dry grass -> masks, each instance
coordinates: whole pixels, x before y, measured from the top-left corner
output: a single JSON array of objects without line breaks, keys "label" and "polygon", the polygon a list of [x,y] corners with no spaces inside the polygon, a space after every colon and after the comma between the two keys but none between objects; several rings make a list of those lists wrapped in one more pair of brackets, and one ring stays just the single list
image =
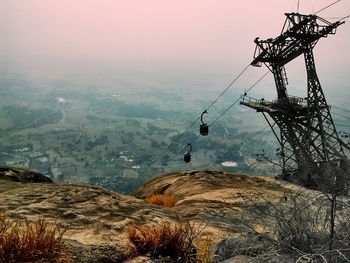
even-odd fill
[{"label": "dry grass", "polygon": [[0,214],[0,263],[31,262],[54,263],[52,262],[63,263],[73,262],[70,257],[63,243],[62,238],[64,231],[54,225],[43,220],[39,220],[33,223],[26,222],[24,225],[17,222],[12,223],[7,219],[5,215]]},{"label": "dry grass", "polygon": [[128,233],[128,237],[134,246],[135,254],[141,255],[149,253],[155,257],[159,256],[168,257],[177,262],[196,262],[197,250],[194,244],[194,240],[199,237],[204,228],[196,227],[187,221],[184,223],[172,224],[168,223],[156,224],[152,224],[137,226],[136,225],[129,228]]},{"label": "dry grass", "polygon": [[212,253],[213,247],[215,243],[214,239],[210,236],[205,236],[196,242],[197,252],[197,258],[196,256],[197,262],[203,263],[207,263],[211,262]]},{"label": "dry grass", "polygon": [[152,196],[147,197],[147,201],[152,204],[158,205],[166,207],[174,207],[178,200],[173,196],[168,195],[156,194],[154,195],[150,195]]}]

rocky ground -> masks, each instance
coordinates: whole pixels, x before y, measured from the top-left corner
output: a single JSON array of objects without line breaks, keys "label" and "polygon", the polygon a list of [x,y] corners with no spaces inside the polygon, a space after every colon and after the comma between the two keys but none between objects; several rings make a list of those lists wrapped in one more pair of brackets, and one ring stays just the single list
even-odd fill
[{"label": "rocky ground", "polygon": [[[0,212],[6,212],[11,219],[24,219],[33,220],[41,218],[55,222],[61,227],[66,229],[65,239],[77,262],[121,262],[122,255],[127,249],[129,245],[126,235],[127,230],[131,225],[167,221],[188,220],[199,225],[206,225],[202,235],[209,235],[217,243],[225,238],[241,236],[247,229],[239,223],[243,215],[249,217],[249,204],[252,199],[258,202],[263,199],[268,199],[272,202],[279,202],[288,196],[293,186],[268,177],[207,171],[195,171],[183,173],[173,173],[157,177],[138,188],[132,196],[128,196],[106,190],[102,188],[86,185],[46,183],[22,182],[8,180],[4,174],[12,173],[1,170],[0,175]],[[156,193],[175,196],[178,202],[172,209],[149,204],[145,201],[145,197]],[[137,258],[133,262],[148,262],[147,259]]]},{"label": "rocky ground", "polygon": [[176,213],[192,221],[207,222],[212,234],[219,238],[234,234],[241,233],[243,230],[241,226],[235,223],[244,213],[248,218],[249,214],[249,204],[252,202],[258,202],[267,199],[272,202],[279,202],[289,195],[292,185],[280,182],[272,178],[264,176],[251,176],[235,173],[228,173],[217,171],[194,171],[186,173],[173,173],[154,178],[137,189],[133,195],[138,198],[143,199],[148,196],[154,194],[162,194],[174,196],[179,200],[175,207],[172,210]]}]

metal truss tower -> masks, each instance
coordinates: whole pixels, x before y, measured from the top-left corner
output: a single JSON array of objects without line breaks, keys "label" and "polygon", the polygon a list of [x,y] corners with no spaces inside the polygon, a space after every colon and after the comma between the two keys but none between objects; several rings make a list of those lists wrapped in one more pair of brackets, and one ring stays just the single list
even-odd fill
[{"label": "metal truss tower", "polygon": [[[258,66],[265,64],[273,74],[277,91],[277,100],[272,101],[258,100],[244,96],[240,103],[262,113],[276,137],[280,145],[278,151],[282,169],[282,178],[291,181],[316,189],[327,191],[331,188],[343,191],[348,188],[348,176],[350,164],[344,151],[349,150],[349,146],[341,141],[336,130],[333,120],[316,72],[313,50],[319,39],[335,33],[338,26],[344,23],[339,21],[332,23],[315,15],[305,15],[297,13],[286,13],[286,20],[282,32],[278,37],[265,40],[255,39],[256,47],[254,57],[251,65]],[[288,95],[287,87],[288,83],[285,65],[300,55],[304,56],[307,78],[307,98],[302,98]]]}]

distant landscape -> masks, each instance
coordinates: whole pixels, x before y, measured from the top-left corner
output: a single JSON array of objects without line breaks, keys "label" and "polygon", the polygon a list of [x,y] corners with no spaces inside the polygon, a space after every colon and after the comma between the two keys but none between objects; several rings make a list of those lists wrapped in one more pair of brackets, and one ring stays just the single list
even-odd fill
[{"label": "distant landscape", "polygon": [[[1,124],[0,149],[0,165],[25,167],[40,172],[59,182],[77,182],[103,186],[115,191],[128,193],[142,182],[153,176],[168,172],[190,169],[223,169],[221,163],[225,161],[233,161],[239,163],[235,170],[257,174],[277,175],[278,171],[276,167],[265,162],[257,162],[257,155],[263,149],[266,155],[278,162],[275,152],[276,146],[270,131],[266,129],[256,135],[258,130],[266,126],[261,117],[237,104],[210,128],[209,136],[196,138],[199,133],[199,120],[187,132],[182,134],[218,94],[202,89],[200,94],[194,90],[181,93],[167,89],[154,88],[143,91],[142,87],[130,89],[126,84],[118,84],[114,87],[84,85],[73,81],[48,80],[38,84],[18,75],[2,74],[0,80],[0,120]],[[237,92],[226,97],[204,117],[210,124],[234,100],[241,94]],[[182,155],[188,151],[187,143],[194,140],[191,164],[184,163]]]}]

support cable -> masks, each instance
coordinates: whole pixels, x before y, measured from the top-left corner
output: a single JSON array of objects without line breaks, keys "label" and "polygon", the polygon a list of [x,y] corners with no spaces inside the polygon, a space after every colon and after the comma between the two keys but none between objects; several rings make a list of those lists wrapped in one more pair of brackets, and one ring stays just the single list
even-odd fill
[{"label": "support cable", "polygon": [[342,0],[338,0],[334,2],[319,10],[315,13],[315,15],[323,11],[336,4],[340,2]]}]

